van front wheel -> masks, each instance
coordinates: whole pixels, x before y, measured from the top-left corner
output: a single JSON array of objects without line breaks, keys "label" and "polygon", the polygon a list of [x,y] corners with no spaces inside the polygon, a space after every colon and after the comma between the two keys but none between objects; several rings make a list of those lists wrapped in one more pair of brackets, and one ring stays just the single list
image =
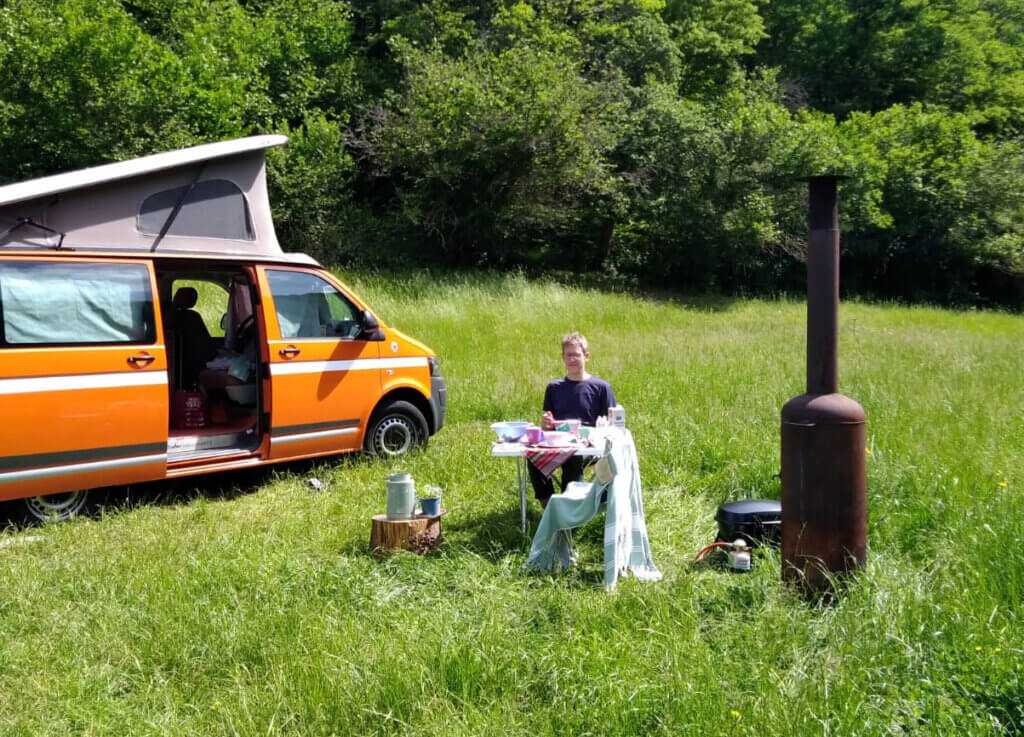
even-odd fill
[{"label": "van front wheel", "polygon": [[409,402],[401,401],[393,401],[378,409],[371,418],[365,442],[365,449],[374,456],[395,457],[403,455],[413,450],[426,447],[428,440],[428,430],[426,421],[419,409]]},{"label": "van front wheel", "polygon": [[73,491],[42,496],[29,497],[22,500],[26,514],[36,521],[44,523],[48,522],[65,521],[79,514],[85,506],[88,498],[88,491],[84,490]]}]

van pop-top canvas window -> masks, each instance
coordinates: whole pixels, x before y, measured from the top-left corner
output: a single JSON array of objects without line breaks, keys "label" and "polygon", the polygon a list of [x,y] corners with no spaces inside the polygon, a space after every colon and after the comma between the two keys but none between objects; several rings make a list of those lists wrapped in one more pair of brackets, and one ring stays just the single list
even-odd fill
[{"label": "van pop-top canvas window", "polygon": [[[180,210],[167,231],[167,235],[217,238],[253,241],[255,237],[247,201],[241,190],[232,182],[221,178],[197,182],[185,197]],[[158,235],[179,200],[189,187],[185,186],[159,192],[146,198],[141,205],[137,218],[137,230],[148,235]]]},{"label": "van pop-top canvas window", "polygon": [[151,290],[148,269],[139,264],[15,262],[0,264],[0,345],[13,346],[38,345],[151,343],[155,340]]}]

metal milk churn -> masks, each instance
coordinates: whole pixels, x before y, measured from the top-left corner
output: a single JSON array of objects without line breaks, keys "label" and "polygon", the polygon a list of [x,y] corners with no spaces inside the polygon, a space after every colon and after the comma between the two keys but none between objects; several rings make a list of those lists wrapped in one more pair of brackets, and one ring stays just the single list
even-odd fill
[{"label": "metal milk churn", "polygon": [[387,496],[387,502],[386,515],[389,520],[408,520],[415,516],[416,496],[414,481],[409,473],[395,473],[389,475],[386,480]]}]

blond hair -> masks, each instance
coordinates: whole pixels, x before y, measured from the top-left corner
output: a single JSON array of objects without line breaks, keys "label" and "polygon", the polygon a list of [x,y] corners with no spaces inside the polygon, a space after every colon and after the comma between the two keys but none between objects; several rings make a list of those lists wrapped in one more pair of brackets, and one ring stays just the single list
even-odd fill
[{"label": "blond hair", "polygon": [[579,345],[585,355],[589,352],[588,342],[585,336],[578,332],[573,332],[564,336],[561,341],[563,353],[566,346],[574,343]]}]

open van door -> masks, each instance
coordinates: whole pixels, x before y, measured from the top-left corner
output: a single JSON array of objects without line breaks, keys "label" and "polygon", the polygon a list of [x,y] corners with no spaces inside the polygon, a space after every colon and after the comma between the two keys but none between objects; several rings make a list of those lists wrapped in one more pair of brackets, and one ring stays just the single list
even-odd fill
[{"label": "open van door", "polygon": [[271,387],[270,459],[280,459],[360,449],[368,413],[381,394],[379,332],[364,330],[362,311],[339,287],[327,279],[321,270],[283,267],[260,267],[259,279],[267,325]]},{"label": "open van door", "polygon": [[[156,479],[165,476],[168,432],[168,396],[166,354],[159,322],[153,268],[148,262],[77,258],[0,257],[0,402],[4,422],[0,423],[0,499],[13,499]],[[29,500],[29,511],[39,518],[62,518],[76,511],[85,495],[73,495]]]}]

